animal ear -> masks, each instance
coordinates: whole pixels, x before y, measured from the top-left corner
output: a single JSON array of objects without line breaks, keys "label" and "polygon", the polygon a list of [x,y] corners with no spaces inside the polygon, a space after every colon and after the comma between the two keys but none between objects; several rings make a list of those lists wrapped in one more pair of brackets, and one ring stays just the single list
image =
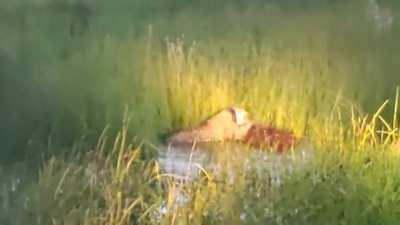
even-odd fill
[{"label": "animal ear", "polygon": [[242,110],[235,108],[231,107],[233,108],[230,108],[230,112],[232,113],[234,123],[240,126],[241,125],[245,124],[247,120],[247,116],[245,111],[243,110]]},{"label": "animal ear", "polygon": [[237,119],[236,110],[233,108],[229,108],[229,112],[231,113],[233,122],[236,124],[237,124]]}]

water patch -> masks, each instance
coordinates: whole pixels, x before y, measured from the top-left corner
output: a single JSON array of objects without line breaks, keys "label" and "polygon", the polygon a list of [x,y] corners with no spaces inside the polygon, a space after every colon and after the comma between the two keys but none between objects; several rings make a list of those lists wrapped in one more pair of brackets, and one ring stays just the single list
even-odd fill
[{"label": "water patch", "polygon": [[304,143],[296,147],[293,151],[282,154],[271,151],[252,149],[240,144],[220,145],[216,144],[212,145],[182,146],[161,146],[160,151],[159,160],[161,167],[165,173],[182,179],[189,180],[197,178],[201,173],[206,171],[218,175],[221,171],[232,170],[232,177],[235,169],[257,172],[261,173],[268,172],[274,176],[278,177],[285,173],[290,174],[297,170],[303,168],[312,160],[314,153],[312,145],[308,143]]},{"label": "water patch", "polygon": [[161,166],[165,173],[179,177],[182,179],[191,179],[198,176],[203,169],[210,164],[211,158],[210,150],[204,147],[198,146],[192,147],[188,146],[182,147],[160,146],[160,152],[159,161]]},{"label": "water patch", "polygon": [[[164,173],[175,178],[177,183],[170,188],[169,193],[173,197],[168,205],[167,200],[163,201],[155,212],[154,217],[158,222],[164,216],[171,212],[175,212],[178,208],[186,205],[190,198],[184,190],[184,185],[198,178],[202,172],[213,175],[213,179],[220,179],[226,181],[231,185],[235,185],[235,181],[238,175],[245,173],[266,181],[271,185],[276,187],[280,187],[286,178],[295,172],[304,169],[313,160],[314,156],[313,146],[309,143],[302,143],[293,150],[282,154],[272,151],[268,151],[256,149],[250,149],[246,146],[239,144],[222,145],[222,144],[191,146],[190,145],[174,147],[162,146],[160,148],[159,162]],[[245,212],[240,214],[240,220],[245,221],[247,216]]]}]

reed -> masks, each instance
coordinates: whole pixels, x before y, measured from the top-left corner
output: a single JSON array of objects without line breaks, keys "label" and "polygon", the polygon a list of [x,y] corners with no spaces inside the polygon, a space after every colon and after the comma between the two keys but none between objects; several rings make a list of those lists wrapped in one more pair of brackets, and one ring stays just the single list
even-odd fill
[{"label": "reed", "polygon": [[[4,12],[1,29],[5,34],[0,44],[0,71],[6,75],[0,77],[2,92],[8,94],[0,97],[0,123],[7,129],[1,129],[0,138],[7,161],[17,151],[18,159],[29,158],[22,163],[0,169],[0,224],[62,225],[188,224],[399,224],[400,155],[394,144],[399,138],[399,83],[397,53],[399,31],[395,26],[391,33],[378,34],[359,11],[363,2],[323,2],[300,5],[286,1],[250,1],[229,1],[174,2],[122,1],[114,4],[100,0],[95,7],[83,1],[72,1],[68,3],[41,1],[41,6],[31,10],[36,1],[0,3],[0,13]],[[164,173],[157,161],[157,147],[170,133],[194,125],[227,106],[238,106],[247,110],[254,121],[290,130],[313,144],[314,158],[306,163],[294,151],[285,156],[295,161],[280,173],[260,166],[265,162],[249,157],[249,147],[221,145],[214,160],[220,167],[218,173],[208,168],[201,168],[201,175],[192,182],[182,182],[179,177]],[[73,10],[82,3],[94,12],[91,20]],[[30,166],[40,160],[39,173]],[[71,23],[82,32],[69,32]],[[302,165],[301,169],[291,170],[295,165]]]}]

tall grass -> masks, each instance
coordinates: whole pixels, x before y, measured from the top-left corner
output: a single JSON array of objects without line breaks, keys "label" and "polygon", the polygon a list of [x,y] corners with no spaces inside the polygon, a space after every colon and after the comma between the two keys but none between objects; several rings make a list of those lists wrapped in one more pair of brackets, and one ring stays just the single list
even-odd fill
[{"label": "tall grass", "polygon": [[[114,144],[108,144],[103,134],[95,149],[77,156],[71,153],[71,158],[54,158],[45,163],[36,181],[25,186],[19,193],[15,207],[23,208],[25,213],[3,218],[7,222],[25,220],[39,224],[220,224],[396,224],[398,217],[396,206],[399,202],[398,189],[399,178],[398,152],[390,146],[398,137],[398,103],[393,112],[393,117],[385,120],[382,112],[390,110],[387,101],[370,115],[364,113],[359,107],[339,93],[321,84],[330,82],[329,68],[317,78],[307,73],[313,69],[298,66],[286,67],[273,52],[257,55],[248,55],[248,62],[253,68],[246,74],[244,68],[215,53],[201,51],[200,47],[177,41],[167,43],[164,50],[155,50],[156,46],[146,46],[143,74],[132,83],[132,93],[138,92],[140,97],[128,103],[127,119],[122,123],[123,131],[116,134]],[[158,165],[148,159],[149,148],[138,149],[137,140],[130,145],[128,130],[136,135],[152,141],[152,130],[167,132],[183,126],[191,126],[214,111],[235,103],[250,110],[256,120],[273,123],[278,126],[292,129],[300,136],[308,136],[316,145],[316,156],[312,163],[299,171],[282,175],[278,183],[272,171],[242,170],[244,161],[229,161],[229,154],[237,154],[231,149],[220,149],[224,153],[218,163],[226,166],[221,178],[209,172],[191,184],[183,185],[167,175],[163,175]],[[89,58],[97,56],[96,51],[86,51],[82,57]],[[114,43],[108,43],[104,49],[117,49]],[[121,54],[131,52],[126,49],[121,49]],[[322,59],[317,68],[324,67]],[[398,96],[391,101],[399,103]],[[233,169],[237,175],[229,176]],[[7,203],[3,210],[9,210]],[[152,66],[145,67],[150,61]]]},{"label": "tall grass", "polygon": [[[142,1],[119,1],[114,4],[99,0],[94,4],[84,1],[27,1],[19,3],[5,2],[0,5],[3,17],[0,61],[2,68],[2,95],[1,122],[6,128],[0,132],[5,159],[27,159],[26,153],[33,152],[50,145],[69,146],[81,138],[93,143],[105,125],[111,124],[114,131],[118,130],[121,115],[127,103],[140,119],[133,119],[131,128],[136,130],[140,136],[154,140],[159,135],[192,123],[229,104],[247,105],[257,119],[274,122],[292,128],[291,118],[271,111],[279,101],[281,110],[293,110],[290,115],[298,114],[295,130],[299,134],[304,127],[305,114],[311,118],[315,109],[329,111],[329,107],[319,106],[318,96],[333,99],[340,92],[341,97],[348,99],[365,112],[371,112],[387,99],[394,95],[395,88],[399,81],[396,49],[399,29],[396,22],[391,33],[379,34],[363,10],[365,4],[361,2],[319,2],[309,1],[301,6],[286,2],[266,1],[236,2],[222,1],[217,3],[206,1],[200,3],[168,1],[150,4]],[[176,99],[166,103],[165,99],[171,91],[176,92]],[[196,100],[195,107],[188,107],[190,98]],[[209,105],[202,103],[211,90],[212,98],[207,98]],[[309,100],[316,102],[312,107],[302,103]],[[144,120],[146,130],[137,129]],[[397,14],[397,6],[393,3],[392,10]],[[173,82],[178,73],[182,80]],[[162,79],[172,79],[167,85]],[[287,97],[279,96],[281,92],[286,92]],[[199,82],[198,87],[192,86],[193,82]],[[208,78],[211,82],[202,86]],[[194,90],[209,88],[203,92]],[[190,91],[190,95],[182,94]]]},{"label": "tall grass", "polygon": [[[337,132],[333,141],[329,138],[320,139],[313,159],[299,169],[286,171],[277,175],[274,170],[252,165],[251,161],[236,148],[222,147],[216,165],[222,165],[219,172],[204,171],[203,175],[190,183],[179,181],[169,174],[164,174],[156,162],[142,155],[151,146],[131,144],[126,120],[122,129],[111,144],[106,132],[100,138],[96,148],[84,154],[72,154],[68,157],[53,158],[44,164],[36,181],[23,185],[18,192],[18,196],[4,201],[2,219],[6,223],[16,224],[28,221],[32,224],[231,224],[391,224],[397,224],[399,214],[396,206],[400,200],[398,190],[400,170],[398,149],[393,149],[389,143],[384,142],[385,138],[396,139],[398,127],[380,127],[388,122],[380,120],[380,110],[370,119],[353,114],[352,123],[347,123],[336,116],[333,122],[343,130],[347,130],[349,125],[355,126],[347,132]],[[12,196],[8,189],[5,185],[2,190],[3,196]],[[324,129],[336,130],[336,126],[328,127]],[[21,211],[13,212],[15,206]],[[260,165],[259,158],[254,165]]]},{"label": "tall grass", "polygon": [[[122,1],[114,5],[101,0],[96,6],[80,1],[67,3],[43,1],[41,6],[29,1],[19,4],[0,4],[4,19],[2,30],[9,34],[3,38],[0,46],[1,82],[0,133],[2,161],[27,158],[29,162],[0,170],[0,224],[11,224],[215,224],[397,224],[399,219],[399,155],[393,144],[399,137],[399,91],[394,88],[399,84],[397,53],[399,31],[397,23],[391,33],[378,34],[359,9],[362,2],[292,5],[287,2],[270,1],[265,4],[259,1],[233,3],[229,1],[173,2]],[[220,175],[208,171],[191,183],[183,184],[163,172],[155,160],[156,151],[150,146],[157,145],[169,133],[195,124],[217,111],[231,105],[241,106],[249,111],[254,120],[293,130],[297,136],[309,138],[315,146],[315,159],[305,167],[277,178],[270,170],[244,169],[245,160],[232,161],[231,155],[241,154],[226,146],[221,148],[217,164],[223,165]],[[41,160],[40,173],[31,172],[29,161],[33,158]],[[23,179],[6,174],[22,173]],[[123,112],[127,119],[120,123]],[[228,176],[233,170],[236,176]]]}]

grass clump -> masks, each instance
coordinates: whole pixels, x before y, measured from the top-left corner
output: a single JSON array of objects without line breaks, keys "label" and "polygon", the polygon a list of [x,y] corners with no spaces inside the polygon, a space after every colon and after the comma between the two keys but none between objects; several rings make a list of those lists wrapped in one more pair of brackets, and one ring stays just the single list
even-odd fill
[{"label": "grass clump", "polygon": [[[128,130],[125,126],[110,145],[105,135],[100,139],[96,149],[85,154],[68,158],[54,158],[45,163],[36,181],[25,185],[18,198],[25,200],[17,202],[25,213],[19,216],[37,224],[207,224],[360,224],[396,224],[399,218],[396,206],[400,200],[398,189],[400,182],[399,151],[382,141],[382,121],[375,120],[380,114],[379,110],[370,120],[354,116],[353,124],[356,128],[348,132],[336,133],[336,140],[321,139],[310,162],[303,161],[300,154],[286,157],[301,158],[286,165],[287,169],[280,173],[273,167],[263,167],[262,157],[249,158],[246,154],[251,153],[228,145],[220,147],[220,154],[215,160],[220,169],[217,173],[210,171],[205,171],[196,179],[188,183],[168,174],[164,174],[156,162],[142,154],[146,150],[146,146],[137,147],[129,142]],[[384,133],[389,138],[397,139],[391,128]],[[335,121],[342,126],[350,125],[339,121]],[[362,134],[365,139],[361,140],[356,135]],[[272,160],[283,160],[277,157]]]},{"label": "grass clump", "polygon": [[31,224],[127,224],[133,223],[148,224],[155,219],[150,216],[151,208],[162,200],[161,184],[157,179],[159,172],[156,162],[144,161],[139,149],[127,144],[126,129],[118,134],[111,150],[107,151],[106,138],[99,140],[98,148],[86,153],[63,158],[52,158],[44,164],[34,182],[24,186],[17,197],[22,200],[19,206],[21,211],[17,214],[10,214],[4,218],[4,222],[13,224],[18,221],[27,221]]},{"label": "grass clump", "polygon": [[[0,130],[0,140],[3,150],[1,160],[29,159],[25,162],[0,171],[0,224],[98,224],[117,225],[142,224],[397,224],[399,220],[399,155],[393,144],[399,137],[398,94],[392,99],[399,82],[396,46],[399,34],[398,23],[390,33],[377,33],[359,9],[366,5],[357,1],[346,3],[340,1],[302,4],[273,1],[204,2],[194,3],[167,1],[159,4],[136,0],[117,3],[110,8],[110,2],[98,1],[95,7],[86,1],[72,1],[67,3],[42,1],[39,7],[35,2],[0,4],[1,20],[3,37],[0,48],[0,77],[1,94],[0,123],[6,128]],[[297,136],[307,138],[313,144],[314,158],[299,169],[286,171],[278,176],[274,170],[253,167],[246,169],[247,156],[242,156],[230,146],[221,147],[215,164],[222,166],[219,174],[205,169],[200,177],[187,184],[164,173],[156,161],[157,152],[151,147],[163,142],[163,136],[180,129],[192,126],[217,111],[233,104],[249,111],[254,120],[293,130]],[[41,159],[40,172],[36,173],[29,163]],[[119,122],[124,110],[129,121]],[[260,158],[250,164],[261,165]],[[107,126],[107,135],[101,131]]]}]

